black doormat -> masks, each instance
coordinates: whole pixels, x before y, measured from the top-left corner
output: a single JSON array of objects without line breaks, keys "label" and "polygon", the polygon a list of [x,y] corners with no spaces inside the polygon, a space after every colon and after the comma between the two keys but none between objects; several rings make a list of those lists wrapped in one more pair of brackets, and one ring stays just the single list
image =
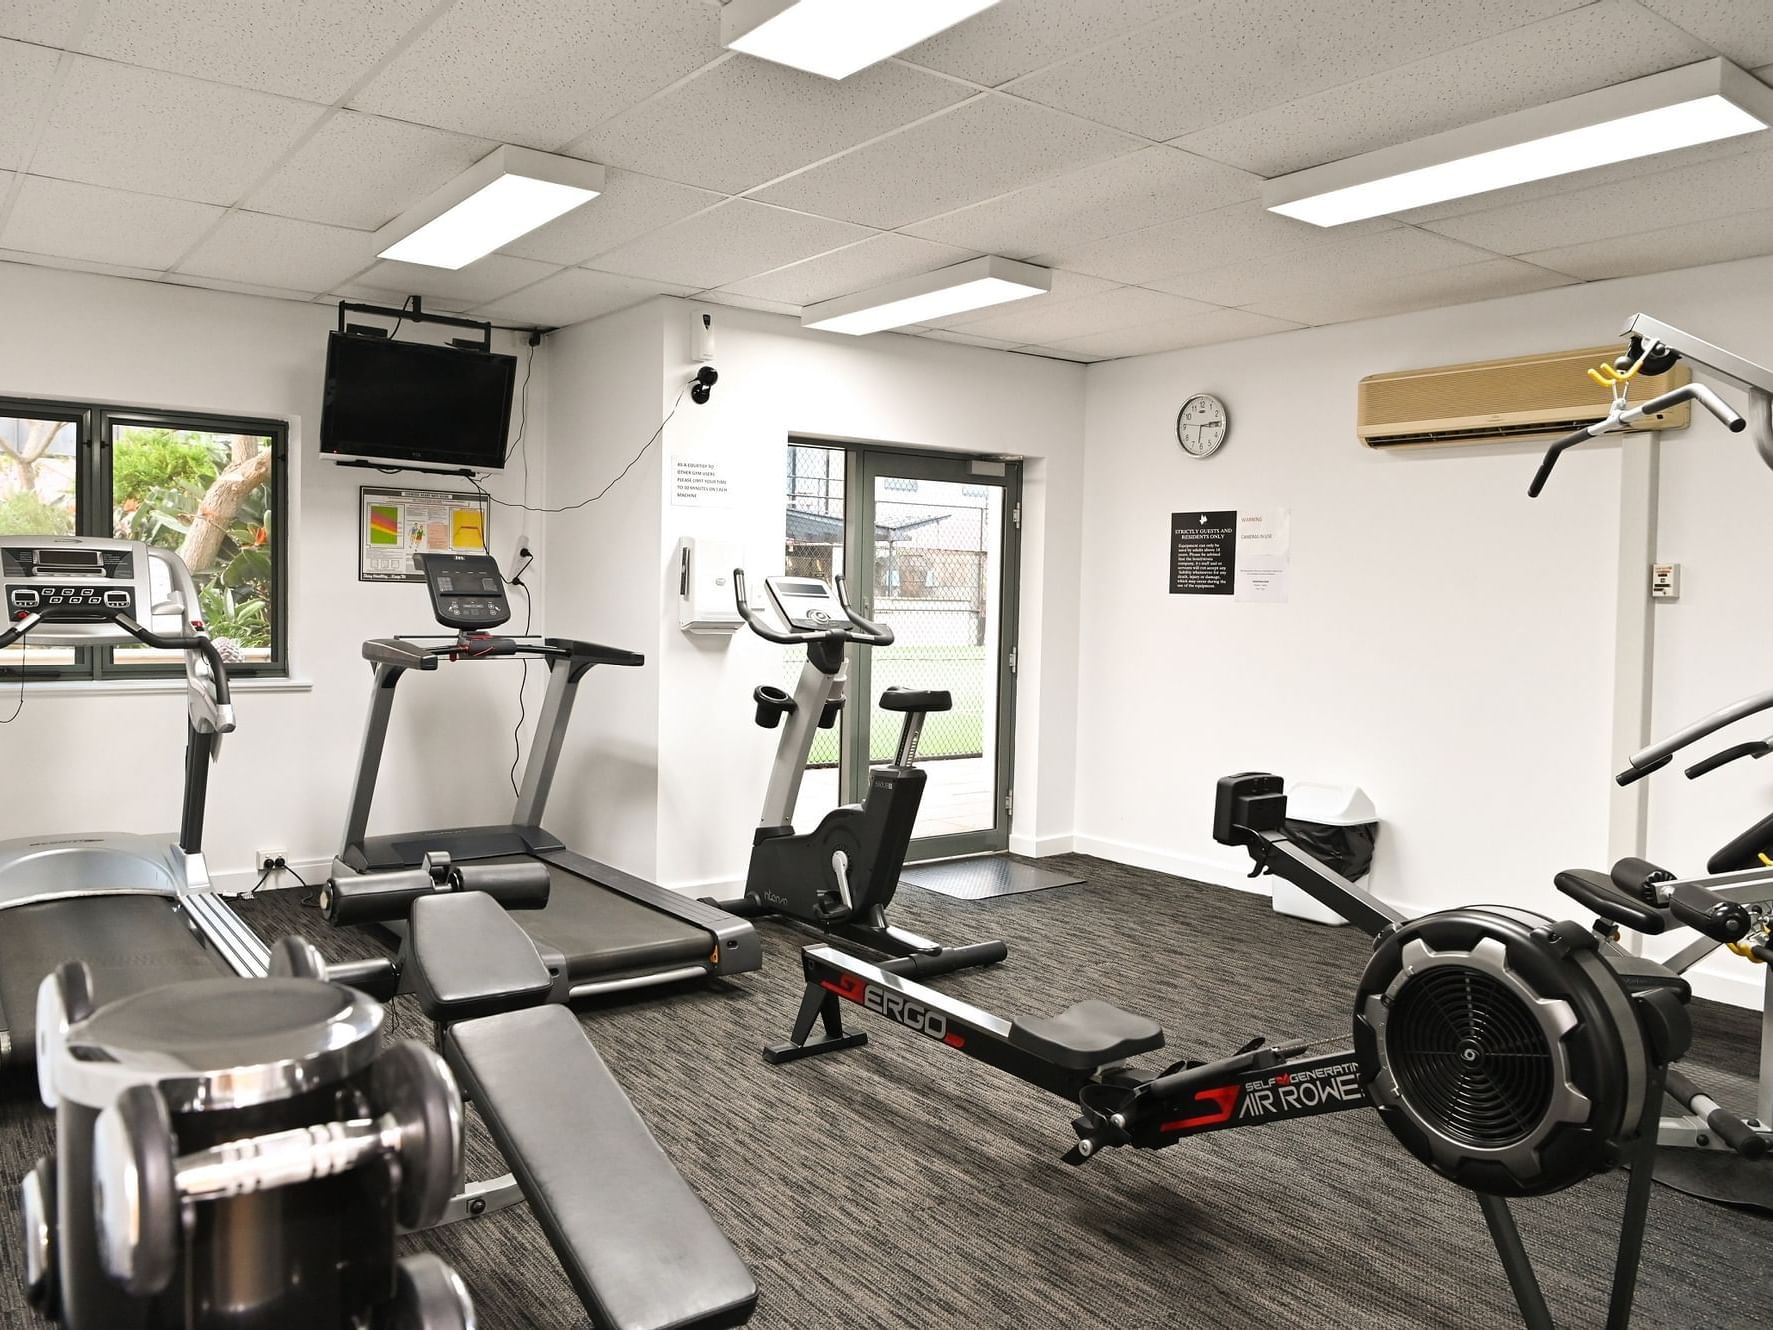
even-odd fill
[{"label": "black doormat", "polygon": [[901,872],[900,884],[914,886],[953,898],[975,900],[1032,892],[1055,887],[1080,884],[1084,879],[1072,873],[1057,872],[997,856],[988,856],[909,866]]}]

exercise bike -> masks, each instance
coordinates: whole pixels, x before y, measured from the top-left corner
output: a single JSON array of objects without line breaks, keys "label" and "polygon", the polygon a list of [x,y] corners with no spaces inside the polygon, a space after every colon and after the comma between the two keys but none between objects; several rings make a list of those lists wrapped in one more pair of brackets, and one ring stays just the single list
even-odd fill
[{"label": "exercise bike", "polygon": [[781,1063],[860,1046],[868,1036],[843,1029],[844,1003],[864,1008],[924,1039],[990,1065],[1070,1102],[1077,1110],[1067,1162],[1081,1165],[1108,1148],[1164,1149],[1194,1135],[1373,1107],[1397,1139],[1431,1170],[1476,1194],[1527,1330],[1555,1330],[1552,1315],[1509,1207],[1510,1199],[1551,1194],[1626,1163],[1632,1167],[1609,1297],[1608,1330],[1626,1330],[1634,1299],[1656,1155],[1657,1122],[1668,1069],[1690,1046],[1689,984],[1672,970],[1609,945],[1583,924],[1500,907],[1465,907],[1410,919],[1313,858],[1285,830],[1286,796],[1277,776],[1247,772],[1219,782],[1214,839],[1245,849],[1259,867],[1283,877],[1376,938],[1352,1005],[1352,1046],[1316,1053],[1308,1042],[1253,1043],[1225,1058],[1142,1071],[1130,1061],[1165,1044],[1157,1022],[1100,1001],[1084,1001],[1055,1016],[1005,1019],[911,980],[902,962],[868,963],[821,945],[803,950],[806,989],[789,1040],[765,1048],[765,1061]]},{"label": "exercise bike", "polygon": [[841,575],[833,587],[816,578],[769,577],[764,586],[784,628],[777,628],[750,606],[743,569],[733,570],[737,610],[755,634],[773,643],[805,646],[807,659],[793,696],[770,684],[753,691],[758,726],[782,730],[741,899],[713,903],[730,913],[748,917],[775,914],[811,926],[829,936],[908,963],[909,972],[929,976],[1003,961],[1008,947],[997,940],[950,947],[889,924],[886,912],[897,890],[927,777],[915,762],[926,715],[952,707],[947,691],[889,688],[879,697],[880,708],[904,716],[896,756],[891,765],[873,768],[865,802],[834,809],[809,833],[796,833],[791,823],[804,772],[818,731],[834,727],[846,701],[846,648],[850,643],[878,648],[894,642],[893,629],[860,616],[848,603]]}]

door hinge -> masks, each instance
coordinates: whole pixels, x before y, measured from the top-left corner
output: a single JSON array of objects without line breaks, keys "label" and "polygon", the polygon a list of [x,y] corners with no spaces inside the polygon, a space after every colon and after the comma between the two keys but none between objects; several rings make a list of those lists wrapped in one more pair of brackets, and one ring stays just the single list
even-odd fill
[{"label": "door hinge", "polygon": [[1004,810],[1007,816],[1013,816],[1013,789],[1005,793],[1004,802]]},{"label": "door hinge", "polygon": [[1013,506],[1011,515],[1013,526],[1019,530],[1021,523],[1021,506],[1019,502]]},{"label": "door hinge", "polygon": [[1010,673],[1016,674],[1018,666],[1018,650],[1015,646],[1009,649],[1008,658],[1008,668]]}]

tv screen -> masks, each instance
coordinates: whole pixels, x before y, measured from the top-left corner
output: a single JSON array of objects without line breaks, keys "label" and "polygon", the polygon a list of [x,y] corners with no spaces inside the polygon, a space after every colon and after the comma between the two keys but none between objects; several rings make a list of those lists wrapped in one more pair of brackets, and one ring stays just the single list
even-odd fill
[{"label": "tv screen", "polygon": [[503,466],[515,381],[516,357],[474,350],[333,333],[329,339],[320,440],[321,453],[482,470]]}]

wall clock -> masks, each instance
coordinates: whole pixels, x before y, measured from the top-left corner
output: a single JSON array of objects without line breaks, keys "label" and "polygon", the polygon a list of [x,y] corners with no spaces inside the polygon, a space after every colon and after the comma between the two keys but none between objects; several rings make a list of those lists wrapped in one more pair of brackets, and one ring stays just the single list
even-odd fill
[{"label": "wall clock", "polygon": [[1226,441],[1229,425],[1227,408],[1220,399],[1210,394],[1200,393],[1192,396],[1185,401],[1177,415],[1176,432],[1180,446],[1191,457],[1203,459],[1213,454]]}]

